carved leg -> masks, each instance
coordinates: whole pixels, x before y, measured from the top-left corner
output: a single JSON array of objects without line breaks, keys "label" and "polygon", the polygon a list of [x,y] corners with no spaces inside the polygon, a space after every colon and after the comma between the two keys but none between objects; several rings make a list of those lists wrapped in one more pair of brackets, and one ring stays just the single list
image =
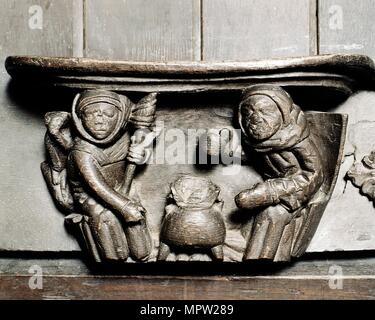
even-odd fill
[{"label": "carved leg", "polygon": [[157,260],[162,261],[166,260],[168,256],[170,253],[170,247],[166,244],[162,242],[160,242],[159,250]]},{"label": "carved leg", "polygon": [[276,262],[286,261],[290,261],[293,241],[295,230],[296,222],[294,218],[290,223],[285,226],[282,236],[279,243],[279,246],[275,255],[274,260]]},{"label": "carved leg", "polygon": [[[277,251],[281,242],[282,237],[287,226],[291,220],[291,215],[283,206],[279,205],[278,206],[270,207],[266,209],[267,215],[267,219],[269,219],[269,224],[266,236],[265,236],[262,253],[260,258],[267,259],[274,259]],[[290,256],[290,248],[288,254],[289,258],[283,257],[283,262],[285,259],[289,260]],[[292,236],[290,236],[290,245],[287,245],[287,247],[291,247]],[[294,232],[294,224],[293,226],[293,230]],[[285,237],[288,237],[286,233]]]},{"label": "carved leg", "polygon": [[224,259],[223,249],[223,245],[220,245],[216,246],[212,248],[211,247],[211,251],[215,259],[221,261]]},{"label": "carved leg", "polygon": [[129,250],[123,229],[119,221],[113,213],[91,198],[87,198],[85,202],[82,205],[82,209],[89,214],[88,223],[94,240],[97,245],[97,248],[103,260],[112,260],[116,261],[121,260],[125,260],[128,258]]},{"label": "carved leg", "polygon": [[107,216],[106,222],[105,222],[108,226],[112,241],[113,246],[118,260],[127,260],[127,259],[129,255],[129,250],[127,240],[125,234],[119,221],[113,214],[111,211],[107,210],[105,213]]},{"label": "carved leg", "polygon": [[152,249],[152,241],[150,233],[146,221],[141,222],[137,223],[126,226],[125,232],[129,247],[131,257],[137,260],[142,261],[146,261],[151,253]]},{"label": "carved leg", "polygon": [[243,256],[243,260],[254,260],[259,259],[262,251],[265,238],[266,237],[269,224],[269,220],[266,218],[266,214],[262,211],[255,219],[252,232],[249,235],[247,245]]},{"label": "carved leg", "polygon": [[117,260],[117,256],[115,248],[111,237],[109,228],[107,224],[103,223],[99,217],[91,217],[89,221],[90,228],[94,237],[96,243],[97,243],[101,256],[106,260]]},{"label": "carved leg", "polygon": [[102,262],[97,246],[95,242],[89,225],[86,220],[86,217],[84,217],[82,222],[80,226],[82,234],[83,237],[86,244],[87,248],[92,256],[96,262]]},{"label": "carved leg", "polygon": [[82,248],[86,249],[93,258],[94,258],[95,262],[102,262],[102,260],[90,228],[88,222],[89,218],[80,214],[73,213],[65,217],[65,223],[69,226],[74,228],[74,232]]},{"label": "carved leg", "polygon": [[[291,215],[285,208],[280,205],[276,206],[272,206],[267,208],[257,216],[254,222],[252,233],[249,236],[248,244],[243,257],[243,260],[261,259],[274,259],[284,232],[284,228],[288,225],[291,219]],[[291,237],[290,243],[292,241]],[[294,231],[294,224],[293,229]]]}]

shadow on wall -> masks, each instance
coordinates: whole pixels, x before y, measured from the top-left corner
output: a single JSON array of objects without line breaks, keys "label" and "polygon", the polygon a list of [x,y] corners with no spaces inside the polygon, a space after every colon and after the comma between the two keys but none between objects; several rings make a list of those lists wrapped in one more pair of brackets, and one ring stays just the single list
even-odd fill
[{"label": "shadow on wall", "polygon": [[47,89],[37,88],[29,84],[20,84],[16,81],[11,79],[7,84],[6,90],[6,94],[10,104],[14,105],[29,116],[32,117],[43,119],[45,113],[52,110],[70,111],[72,102],[76,93],[76,92],[68,88],[60,88],[52,87]]}]

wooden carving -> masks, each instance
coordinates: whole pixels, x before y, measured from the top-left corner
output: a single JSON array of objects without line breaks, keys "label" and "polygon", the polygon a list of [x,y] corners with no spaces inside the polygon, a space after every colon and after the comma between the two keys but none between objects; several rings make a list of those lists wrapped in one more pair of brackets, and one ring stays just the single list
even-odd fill
[{"label": "wooden carving", "polygon": [[170,247],[176,247],[183,250],[189,250],[194,252],[194,249],[203,249],[210,250],[214,259],[223,260],[223,246],[225,239],[226,231],[222,213],[223,202],[218,199],[220,191],[220,188],[207,179],[193,176],[183,176],[175,181],[172,185],[170,197],[171,203],[167,205],[165,209],[166,213],[161,227],[160,244],[158,260],[165,260],[170,252]]},{"label": "wooden carving", "polygon": [[239,193],[235,199],[237,206],[250,212],[255,209],[261,210],[255,216],[252,224],[243,258],[244,260],[255,259],[272,259],[276,261],[288,261],[298,245],[299,234],[304,232],[305,227],[309,227],[310,214],[314,214],[308,207],[313,200],[318,201],[319,190],[324,180],[323,164],[319,150],[317,146],[311,137],[309,124],[305,115],[293,101],[287,92],[279,87],[270,85],[258,85],[245,90],[243,94],[238,113],[238,121],[245,139],[245,144],[258,156],[262,158],[265,181]]},{"label": "wooden carving", "polygon": [[42,163],[42,172],[57,203],[70,214],[66,218],[67,223],[75,225],[81,238],[96,261],[111,260],[127,260],[128,256],[135,260],[146,260],[151,253],[152,243],[146,220],[146,210],[137,200],[129,197],[129,191],[136,165],[144,160],[145,153],[144,146],[137,138],[136,129],[151,127],[154,121],[155,105],[156,101],[155,94],[150,94],[134,105],[127,97],[109,91],[99,90],[88,90],[77,95],[73,103],[72,113],[62,112],[51,112],[46,114],[45,119],[47,130],[45,142],[49,160]]},{"label": "wooden carving", "polygon": [[[45,116],[46,133],[45,142],[47,159],[40,167],[56,205],[66,213],[65,221],[95,262],[121,261],[142,262],[183,261],[213,261],[236,262],[263,259],[274,261],[288,261],[303,254],[310,243],[333,191],[341,162],[347,119],[343,114],[306,111],[325,102],[331,106],[344,100],[359,86],[365,87],[375,69],[368,57],[335,55],[242,63],[137,63],[76,59],[29,57],[11,57],[7,59],[7,70],[16,79],[29,82],[37,76],[41,84],[67,88],[76,94],[70,111],[50,111]],[[183,161],[167,162],[174,152],[164,152],[171,140],[174,144],[174,151],[183,151]],[[191,128],[205,131],[185,143]],[[168,136],[169,130],[183,139],[179,144]],[[364,163],[370,171],[374,156],[370,156]],[[200,162],[200,155],[205,155],[208,162]]]},{"label": "wooden carving", "polygon": [[[241,130],[242,140],[242,164],[254,165],[266,180],[236,194],[235,201],[241,215],[248,216],[248,220],[241,228],[247,242],[242,254],[242,260],[269,259],[275,261],[288,261],[294,256],[299,256],[304,253],[315,231],[332,191],[331,184],[336,178],[338,171],[337,159],[341,157],[342,148],[337,143],[345,133],[346,119],[334,114],[309,113],[305,114],[293,101],[289,94],[279,86],[262,84],[244,89],[234,121]],[[225,138],[221,139],[214,135],[208,135],[208,154],[214,155],[226,153],[225,145],[229,140]],[[330,159],[321,157],[329,148],[334,156]],[[328,141],[324,126],[329,124],[330,138]]]}]

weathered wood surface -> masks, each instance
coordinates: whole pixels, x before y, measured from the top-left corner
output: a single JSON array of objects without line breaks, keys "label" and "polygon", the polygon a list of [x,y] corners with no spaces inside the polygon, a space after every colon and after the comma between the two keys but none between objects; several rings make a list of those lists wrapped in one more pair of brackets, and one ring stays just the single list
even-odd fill
[{"label": "weathered wood surface", "polygon": [[[39,115],[24,108],[14,107],[23,103],[30,104],[32,93],[18,92],[12,95],[13,87],[9,85],[9,78],[4,68],[0,68],[0,118],[1,122],[0,131],[0,171],[1,175],[0,190],[0,248],[8,250],[31,250],[43,243],[47,250],[69,250],[75,246],[75,241],[68,236],[62,227],[63,219],[48,196],[43,180],[40,175],[39,163],[44,159],[44,149],[40,142],[44,135],[43,120]],[[4,65],[5,57],[11,54],[26,54],[60,56],[82,55],[82,28],[79,1],[71,0],[64,1],[30,0],[17,1],[13,0],[2,0],[0,14],[0,64]],[[35,105],[36,109],[40,108],[40,103],[43,98],[43,93],[36,93],[39,101]]]},{"label": "weathered wood surface", "polygon": [[293,56],[300,56],[309,55],[310,49],[310,26],[309,22],[310,4],[309,0],[289,0],[283,1],[273,0],[269,1],[255,0],[203,0],[202,4],[203,38],[203,60],[249,60],[257,58],[262,58]]},{"label": "weathered wood surface", "polygon": [[[113,3],[106,1],[86,1],[86,8],[83,12],[83,1],[2,0],[0,16],[0,61],[2,65],[7,55],[26,54],[57,56],[92,56],[138,60],[234,60],[247,60],[254,57],[306,55],[313,52],[314,40],[320,39],[319,52],[360,52],[374,56],[372,16],[374,8],[372,0],[350,1],[319,0],[319,35],[313,32],[316,1],[228,1],[201,0],[201,9],[198,1],[130,1]],[[0,115],[2,122],[0,131],[1,141],[0,169],[2,176],[0,187],[0,248],[8,250],[36,250],[67,251],[79,249],[74,239],[69,236],[63,227],[63,218],[53,205],[39,170],[39,164],[44,157],[42,144],[44,132],[42,116],[46,109],[51,107],[49,98],[37,93],[14,91],[12,86],[7,88],[9,79],[4,68],[0,68],[0,100],[2,104]],[[375,218],[374,209],[371,203],[349,184],[345,184],[343,178],[354,159],[353,148],[357,159],[373,147],[374,126],[372,117],[374,100],[374,93],[361,93],[334,111],[349,113],[348,147],[333,198],[326,211],[309,251],[375,249]],[[343,10],[343,30],[328,25],[332,14],[328,13],[332,5],[340,5]],[[28,9],[33,5],[40,5],[43,12],[43,29],[30,29],[29,22],[35,11]],[[54,109],[69,109],[69,98],[54,105]],[[30,23],[35,27],[39,24],[33,18]],[[84,32],[85,25],[85,49],[83,45]]]},{"label": "weathered wood surface", "polygon": [[[299,262],[288,266],[278,266],[266,264],[250,264],[244,265],[240,268],[230,268],[226,266],[203,268],[201,264],[192,265],[180,264],[178,268],[174,265],[150,265],[146,268],[131,268],[123,273],[117,273],[113,271],[108,275],[98,272],[93,275],[87,275],[86,271],[79,258],[63,259],[28,259],[0,258],[0,299],[137,299],[141,300],[156,299],[166,300],[175,299],[231,299],[235,300],[258,299],[375,299],[375,289],[374,258],[361,254],[357,254],[355,259],[348,259],[323,257]],[[34,273],[28,271],[34,266],[40,266],[43,272],[42,289],[30,289],[29,282],[35,283],[35,279],[29,279]]]},{"label": "weathered wood surface", "polygon": [[1,49],[0,53],[3,60],[7,55],[16,54],[21,54],[59,56],[82,56],[82,16],[82,11],[81,2],[73,0],[61,1],[35,0],[24,0],[20,1],[12,0],[1,0],[0,23],[0,37]]},{"label": "weathered wood surface", "polygon": [[[42,86],[58,86],[79,89],[103,88],[108,90],[146,92],[197,92],[213,90],[218,91],[239,91],[253,84],[268,83],[294,88],[297,93],[302,88],[306,96],[305,100],[314,100],[328,94],[326,101],[332,99],[341,94],[344,99],[357,90],[373,88],[375,83],[375,67],[373,61],[366,56],[360,55],[324,55],[318,56],[278,59],[260,60],[244,62],[136,62],[82,58],[62,58],[19,56],[10,56],[6,61],[6,69],[13,78],[27,85],[35,78],[39,79],[35,89],[39,91]],[[318,97],[315,92],[309,96],[308,91],[317,88],[321,91]]]},{"label": "weathered wood surface", "polygon": [[112,277],[100,276],[91,277],[87,276],[76,277],[68,276],[48,276],[44,278],[44,286],[42,290],[25,290],[30,276],[0,276],[0,283],[2,287],[0,294],[0,299],[69,299],[132,300],[220,300],[234,300],[303,299],[374,299],[375,277],[345,277],[345,287],[341,290],[331,290],[328,285],[329,279],[323,276],[302,278],[298,276],[294,277],[261,276],[249,277],[192,277],[141,276],[116,276]]},{"label": "weathered wood surface", "polygon": [[319,2],[319,25],[320,53],[364,53],[375,59],[375,26],[374,21],[375,9],[374,0],[368,0],[352,1],[350,0],[324,0]]},{"label": "weathered wood surface", "polygon": [[86,1],[86,51],[87,57],[141,61],[164,61],[187,60],[198,60],[200,55],[200,18],[199,0],[157,0],[132,0],[122,1],[112,0],[108,1],[96,0]]},{"label": "weathered wood surface", "polygon": [[375,210],[371,201],[366,197],[360,194],[358,189],[354,187],[350,181],[345,180],[345,176],[354,161],[360,161],[369,151],[374,149],[375,123],[375,115],[373,111],[375,103],[375,92],[360,92],[350,98],[343,104],[331,111],[348,114],[348,121],[347,138],[345,143],[343,160],[334,192],[324,214],[315,236],[309,248],[312,251],[321,251],[323,245],[328,251],[355,250],[364,250],[373,249],[375,244]]}]

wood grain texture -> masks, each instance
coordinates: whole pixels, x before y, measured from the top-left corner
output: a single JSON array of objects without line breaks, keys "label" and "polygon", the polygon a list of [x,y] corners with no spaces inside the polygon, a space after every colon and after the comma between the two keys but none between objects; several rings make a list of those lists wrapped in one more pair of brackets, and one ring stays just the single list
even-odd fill
[{"label": "wood grain texture", "polygon": [[[40,248],[53,251],[79,250],[75,240],[70,237],[63,228],[63,218],[53,205],[39,170],[39,163],[44,159],[42,144],[44,131],[41,106],[56,109],[69,108],[69,98],[67,105],[58,100],[52,107],[51,100],[43,97],[43,92],[34,93],[32,97],[24,91],[18,91],[10,97],[7,92],[6,84],[9,78],[3,67],[0,72],[1,129],[0,136],[8,138],[1,141],[0,170],[3,174],[0,186],[0,241],[2,248],[9,250],[32,250]],[[162,12],[166,2],[158,1],[159,9],[154,9],[156,1],[133,1],[131,19],[119,13],[119,2],[115,5],[110,2],[88,0],[87,19],[98,29],[93,29],[92,39],[97,40],[94,47],[87,37],[89,48],[106,58],[115,47],[120,51],[116,58],[161,60],[161,49],[167,60],[191,60],[199,58],[199,18],[197,1],[169,1],[175,12],[186,12],[186,16],[178,18],[176,30],[166,17],[155,20],[140,14],[146,12],[150,15]],[[264,58],[281,42],[296,41],[298,49],[301,40],[305,51],[287,51],[285,55],[304,54],[308,52],[309,39],[305,37],[309,28],[305,14],[308,1],[291,2],[287,5],[274,1],[244,1],[202,0],[205,24],[204,46],[214,59],[249,59],[258,56]],[[81,55],[82,39],[81,2],[74,0],[63,1],[29,0],[2,0],[0,16],[0,50],[1,64],[7,54],[29,54],[59,56]],[[343,165],[334,197],[330,203],[317,234],[309,250],[313,251],[336,250],[353,250],[374,249],[374,214],[372,205],[354,189],[343,180],[345,171],[353,161],[350,149]],[[371,19],[374,8],[372,0],[364,0],[353,2],[338,0],[321,0],[320,5],[320,34],[323,53],[330,46],[330,50],[371,53],[374,45]],[[373,94],[357,96],[336,110],[350,114],[351,120],[358,115],[358,120],[351,122],[350,135],[354,138],[356,149],[365,152],[371,147],[373,122],[370,116],[373,104]],[[344,17],[342,30],[330,30],[328,18],[330,4],[342,5]],[[28,28],[29,7],[35,4],[40,5],[44,13],[43,30]],[[122,35],[128,22],[140,16],[142,21],[129,25],[133,35],[140,31],[140,36],[134,36],[132,46],[123,46],[126,37]],[[156,28],[162,49],[149,39]],[[148,23],[153,24],[145,32],[138,28]],[[181,26],[191,24],[190,34]],[[100,22],[109,20],[105,27]],[[288,29],[283,29],[283,23],[287,23]],[[188,22],[187,16],[196,22]],[[135,46],[142,42],[141,49]],[[10,159],[9,155],[14,155],[14,159]],[[208,8],[213,8],[209,15]],[[93,15],[90,19],[90,9]],[[343,213],[349,212],[337,219]],[[186,52],[190,52],[185,59]]]},{"label": "wood grain texture", "polygon": [[0,274],[9,276],[16,275],[29,275],[29,268],[36,265],[41,267],[44,275],[54,276],[58,275],[83,276],[103,275],[138,276],[146,275],[151,276],[245,276],[252,276],[309,277],[313,276],[326,277],[337,273],[340,266],[343,276],[357,277],[361,276],[370,278],[375,275],[375,250],[367,251],[310,253],[305,254],[301,259],[295,260],[290,263],[270,263],[259,261],[240,264],[225,263],[216,264],[200,262],[190,263],[182,262],[143,264],[127,264],[125,269],[122,264],[95,267],[90,265],[82,252],[66,253],[62,252],[58,253],[42,252],[37,253],[27,252],[0,252]]},{"label": "wood grain texture", "polygon": [[332,97],[340,93],[346,97],[358,89],[369,89],[374,87],[375,80],[374,65],[373,61],[365,55],[325,55],[317,56],[249,61],[244,62],[140,62],[83,58],[63,58],[16,56],[10,56],[6,61],[6,69],[12,77],[27,84],[36,77],[40,80],[35,86],[59,86],[82,89],[87,88],[100,88],[118,91],[165,92],[193,92],[214,90],[239,91],[252,84],[267,83],[298,88],[330,89]]},{"label": "wood grain texture", "polygon": [[[35,78],[42,67],[48,68],[50,77],[56,74],[63,76],[75,75],[87,77],[96,72],[104,76],[108,75],[121,79],[121,76],[134,76],[132,81],[142,81],[144,74],[151,79],[158,75],[164,78],[158,80],[187,80],[190,76],[205,83],[206,72],[216,78],[231,76],[243,76],[248,71],[259,75],[261,70],[267,69],[270,76],[270,71],[281,72],[298,70],[297,75],[306,71],[311,75],[311,71],[317,69],[323,73],[338,70],[342,73],[348,72],[346,76],[352,75],[359,80],[361,75],[370,77],[373,72],[371,61],[361,56],[325,56],[284,60],[275,60],[271,62],[225,63],[221,64],[199,63],[185,63],[180,65],[175,63],[141,63],[100,61],[89,59],[57,59],[35,58],[15,58],[12,71],[22,77],[22,70]],[[159,95],[157,118],[165,121],[166,128],[184,128],[185,132],[190,128],[207,128],[228,126],[232,120],[232,111],[238,104],[238,93],[215,93],[209,94],[205,93]],[[51,201],[49,195],[45,193],[46,189],[39,168],[39,163],[32,162],[28,168],[40,192],[40,202],[32,204],[21,212],[23,221],[16,220],[20,225],[12,225],[13,217],[9,216],[6,220],[12,230],[22,229],[23,233],[28,233],[28,237],[12,237],[4,228],[3,249],[65,251],[80,249],[63,229],[63,215],[44,207],[43,214],[28,225],[28,210],[38,211],[41,201]],[[165,200],[169,190],[169,183],[174,181],[179,174],[184,173],[207,174],[191,165],[170,166],[167,162],[159,166],[150,165],[146,170],[141,171],[135,181],[143,204],[155,217],[159,217],[165,205]],[[51,96],[43,95],[44,99],[40,101],[43,90],[39,87],[24,103],[16,103],[12,110],[17,114],[19,110],[28,110],[41,119],[44,111],[51,110],[69,110],[72,100],[63,92]],[[228,177],[223,174],[221,166],[211,170],[210,174],[219,185],[227,186],[223,189],[226,213],[230,213],[234,208],[233,198],[236,193],[252,185],[255,181],[251,168],[243,166],[240,175],[244,177],[239,184],[236,176]],[[363,242],[347,240],[342,241],[347,233],[334,232],[338,224],[336,215],[333,211],[329,223],[324,223],[324,232],[319,234],[319,244],[315,243],[314,248],[308,251],[327,251],[327,243],[331,243],[330,250],[361,250]],[[12,182],[18,177],[14,171],[19,168],[9,163],[3,165],[13,170],[13,177],[9,181],[19,190],[9,188],[7,195],[18,192],[21,199],[27,191],[28,185],[23,176],[19,178],[22,184]],[[32,141],[39,141],[39,153],[34,153],[39,160],[44,155],[42,150],[43,132],[38,138],[31,136]],[[355,215],[346,215],[349,220],[340,220],[340,225],[344,227],[360,220]],[[47,229],[47,224],[39,221],[44,217],[52,218],[49,214],[54,214],[53,229]],[[371,225],[368,220],[355,231],[365,234]],[[374,249],[374,243],[371,238],[366,243],[366,249]],[[158,222],[152,225],[153,232],[158,233]],[[60,242],[60,246],[51,247],[55,239]],[[322,94],[323,86],[320,82],[319,92],[318,97]],[[59,102],[59,106],[51,105],[51,101]],[[29,130],[24,124],[25,136]],[[363,67],[362,73],[358,70],[359,65]],[[24,173],[25,177],[30,178],[30,173]],[[19,93],[25,88],[19,85]],[[22,119],[18,123],[26,123],[26,119]],[[12,202],[8,202],[8,208],[12,208]],[[57,96],[62,97],[57,101],[53,98]],[[326,99],[321,107],[326,108]],[[352,110],[356,111],[357,107],[352,105]],[[308,99],[304,90],[304,100]],[[305,102],[301,106],[305,109]],[[39,130],[43,130],[42,123]],[[46,109],[41,109],[42,104]],[[19,161],[24,161],[21,156]],[[373,214],[369,209],[368,214]],[[344,69],[344,65],[349,69]]]},{"label": "wood grain texture", "polygon": [[80,39],[81,28],[80,13],[80,0],[57,1],[37,0],[24,0],[20,1],[10,0],[1,0],[0,23],[0,28],[3,32],[0,33],[1,52],[0,53],[2,57],[12,54],[48,55],[49,56],[72,56],[77,47],[81,46]]},{"label": "wood grain texture", "polygon": [[[0,279],[0,299],[98,299],[129,300],[133,299],[144,300],[173,300],[200,299],[204,300],[219,299],[238,300],[261,299],[375,299],[375,291],[374,258],[361,258],[355,259],[322,259],[299,262],[294,265],[284,266],[284,270],[281,266],[258,265],[258,270],[251,265],[243,266],[242,271],[227,270],[223,272],[224,267],[219,271],[211,266],[209,271],[200,265],[193,265],[165,266],[163,275],[156,275],[155,266],[150,266],[149,271],[145,270],[141,273],[129,274],[89,275],[77,268],[71,269],[74,264],[79,265],[80,261],[42,260],[7,260],[1,259],[1,265],[7,264],[12,267],[6,272],[1,272]],[[30,280],[29,268],[33,265],[37,265],[43,267],[43,288],[31,290],[28,285]],[[74,273],[68,275],[63,273],[64,268]]]},{"label": "wood grain texture", "polygon": [[309,0],[289,0],[281,1],[273,0],[269,1],[255,0],[203,0],[202,16],[203,26],[203,60],[247,60],[257,58],[263,58],[308,55],[310,44],[310,30],[309,23],[310,4]]},{"label": "wood grain texture", "polygon": [[130,0],[122,1],[112,0],[108,1],[96,0],[91,0],[86,2],[86,52],[88,57],[113,58],[136,61],[160,61],[195,60],[199,59],[200,51],[199,43],[200,37],[199,0]]},{"label": "wood grain texture", "polygon": [[375,27],[374,22],[375,8],[373,0],[349,1],[351,0],[324,0],[319,2],[319,25],[320,53],[364,53],[374,58],[375,56]]},{"label": "wood grain texture", "polygon": [[322,277],[301,279],[290,277],[283,278],[277,277],[234,277],[220,278],[156,277],[105,277],[101,276],[91,277],[49,276],[44,278],[42,290],[32,290],[28,289],[29,276],[0,276],[0,282],[2,289],[0,296],[1,300],[14,299],[40,299],[53,300],[57,299],[72,300],[76,299],[145,300],[196,300],[203,300],[220,299],[224,300],[271,299],[374,299],[373,288],[375,284],[375,278],[347,278],[345,282],[348,289],[338,290],[331,290],[328,285],[328,278]]},{"label": "wood grain texture", "polygon": [[349,98],[346,102],[331,111],[348,114],[348,122],[347,135],[344,150],[344,157],[340,169],[336,185],[331,199],[328,204],[315,236],[309,248],[310,251],[319,251],[322,245],[328,250],[366,250],[374,248],[375,244],[375,210],[372,202],[366,197],[360,194],[359,190],[349,181],[344,178],[355,161],[358,162],[374,148],[375,124],[375,115],[373,111],[375,103],[375,92],[361,92]]},{"label": "wood grain texture", "polygon": [[[42,141],[44,135],[43,118],[38,115],[23,108],[14,108],[22,99],[24,104],[30,106],[33,93],[24,88],[21,92],[13,93],[13,87],[9,82],[10,78],[3,67],[0,70],[0,147],[2,151],[0,155],[0,170],[2,177],[0,184],[0,248],[9,250],[30,249],[43,243],[46,249],[58,250],[64,247],[70,250],[76,246],[75,242],[67,236],[62,224],[63,218],[50,200],[39,170],[40,163],[44,157]],[[0,62],[3,66],[7,55],[16,54],[26,54],[56,56],[71,56],[75,54],[79,55],[82,44],[80,37],[81,30],[79,26],[81,18],[79,14],[80,0],[55,1],[39,0],[0,0]],[[40,108],[44,93],[37,93],[37,99],[36,108]]]}]

